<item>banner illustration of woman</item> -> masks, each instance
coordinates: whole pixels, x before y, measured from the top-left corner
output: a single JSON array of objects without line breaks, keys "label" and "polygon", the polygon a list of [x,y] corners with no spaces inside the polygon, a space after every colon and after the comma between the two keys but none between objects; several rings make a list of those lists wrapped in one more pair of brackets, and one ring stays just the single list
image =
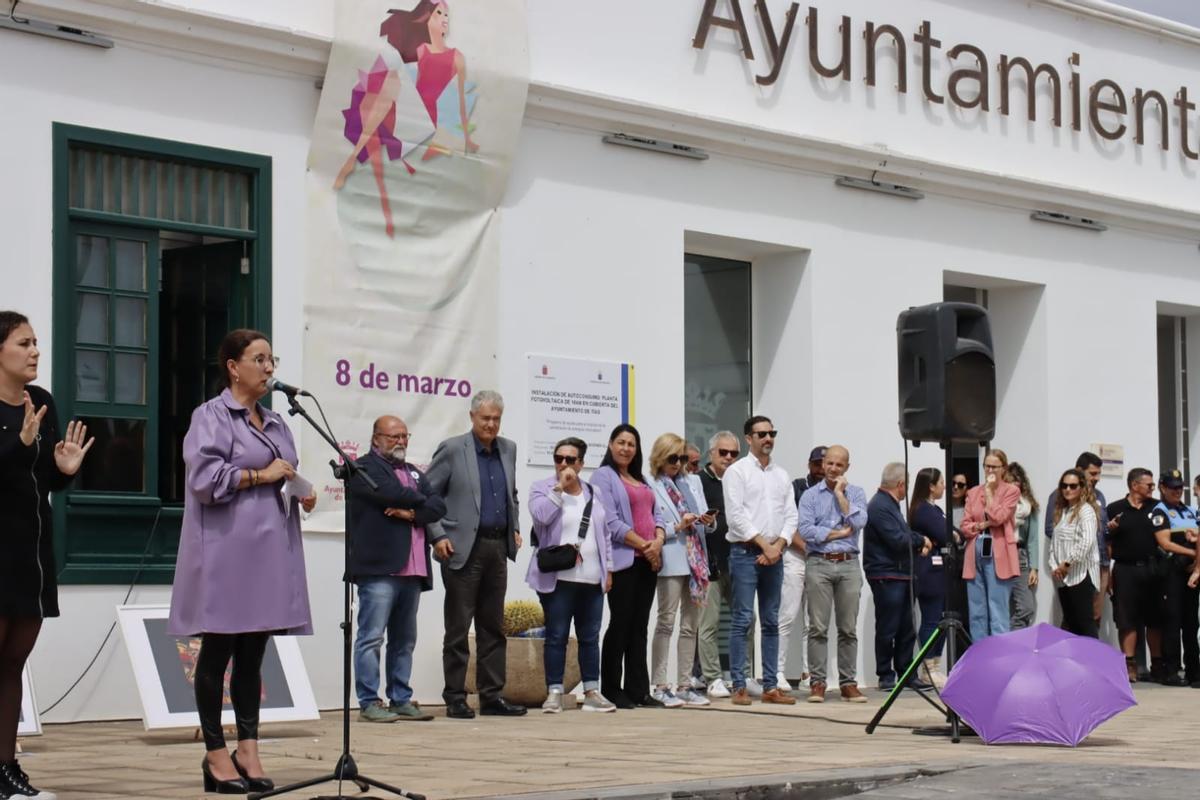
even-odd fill
[{"label": "banner illustration of woman", "polygon": [[[412,10],[388,9],[389,17],[380,25],[380,53],[369,72],[361,72],[352,93],[350,107],[342,111],[345,120],[344,137],[355,145],[336,177],[333,188],[340,191],[357,164],[370,161],[375,176],[388,237],[394,237],[394,225],[386,186],[383,156],[402,163],[410,175],[416,172],[407,157],[418,147],[425,146],[424,160],[453,153],[452,137],[438,132],[458,127],[462,133],[464,154],[479,151],[471,136],[470,112],[474,104],[473,89],[466,81],[466,59],[460,51],[445,44],[449,29],[449,8],[446,0],[420,0]],[[456,82],[456,92],[450,89],[451,82]]]}]

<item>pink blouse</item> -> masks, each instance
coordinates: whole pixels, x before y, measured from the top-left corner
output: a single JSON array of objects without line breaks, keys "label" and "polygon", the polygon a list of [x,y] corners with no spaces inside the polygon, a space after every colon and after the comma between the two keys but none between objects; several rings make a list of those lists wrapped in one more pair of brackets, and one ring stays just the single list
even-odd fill
[{"label": "pink blouse", "polygon": [[[654,512],[655,496],[653,490],[644,484],[632,485],[622,479],[623,485],[629,498],[634,532],[645,541],[653,541],[656,537],[656,524]],[[641,553],[637,553],[637,557],[641,557]]]}]

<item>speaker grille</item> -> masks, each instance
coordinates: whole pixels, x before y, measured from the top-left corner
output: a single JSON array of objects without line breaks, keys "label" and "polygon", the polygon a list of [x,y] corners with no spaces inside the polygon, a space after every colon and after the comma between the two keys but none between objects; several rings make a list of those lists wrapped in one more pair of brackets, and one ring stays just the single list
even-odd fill
[{"label": "speaker grille", "polygon": [[945,406],[949,423],[948,428],[958,437],[990,441],[994,434],[994,423],[996,404],[994,370],[993,362],[986,354],[979,352],[965,352],[951,359],[946,365],[946,401]]}]

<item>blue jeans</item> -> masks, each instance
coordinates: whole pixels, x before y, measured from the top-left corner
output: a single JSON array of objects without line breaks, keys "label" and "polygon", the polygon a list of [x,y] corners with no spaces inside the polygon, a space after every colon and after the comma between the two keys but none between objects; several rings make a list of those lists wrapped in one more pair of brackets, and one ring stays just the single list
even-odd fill
[{"label": "blue jeans", "polygon": [[357,697],[361,708],[365,708],[379,699],[380,653],[386,631],[386,690],[389,701],[394,704],[410,703],[413,693],[410,683],[417,632],[416,620],[422,579],[417,577],[373,576],[358,579],[358,630],[354,650],[354,661]]},{"label": "blue jeans", "polygon": [[912,619],[912,606],[909,600],[910,581],[906,580],[878,579],[867,579],[874,599],[875,617],[875,639],[876,673],[881,682],[894,682],[908,666],[912,659],[915,636]]},{"label": "blue jeans", "polygon": [[783,578],[782,559],[769,566],[757,565],[758,551],[735,543],[731,548],[729,565],[732,582],[732,614],[729,647],[729,660],[734,690],[746,687],[746,639],[752,622],[756,593],[761,614],[762,662],[763,688],[768,690],[776,687],[778,670],[778,616]]},{"label": "blue jeans", "polygon": [[600,585],[558,580],[553,592],[539,594],[545,615],[546,635],[544,646],[544,668],[547,686],[562,688],[568,641],[573,618],[578,642],[578,656],[584,688],[588,691],[599,689],[600,667],[600,651],[599,642],[604,603],[604,594]]},{"label": "blue jeans", "polygon": [[975,539],[976,576],[967,583],[970,634],[972,641],[979,641],[991,635],[1007,633],[1011,628],[1010,604],[1013,585],[1016,578],[1000,579],[996,576],[994,558],[982,556],[982,542],[984,537],[980,536]]}]

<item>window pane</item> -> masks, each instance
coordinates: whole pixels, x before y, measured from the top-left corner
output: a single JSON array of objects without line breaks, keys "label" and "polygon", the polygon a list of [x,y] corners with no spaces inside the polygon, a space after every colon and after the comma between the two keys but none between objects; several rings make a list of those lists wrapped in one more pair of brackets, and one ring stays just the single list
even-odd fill
[{"label": "window pane", "polygon": [[139,291],[146,291],[146,247],[144,242],[124,240],[115,240],[115,260],[116,288],[120,290]]},{"label": "window pane", "polygon": [[109,340],[108,329],[108,320],[109,302],[107,296],[88,293],[79,293],[77,300],[77,328],[76,341],[80,343],[103,344],[108,344]]},{"label": "window pane", "polygon": [[147,303],[146,299],[118,297],[115,300],[115,344],[119,346],[138,347],[145,347],[147,340]]},{"label": "window pane", "polygon": [[76,399],[80,401],[108,402],[108,353],[83,350],[76,350]]},{"label": "window pane", "polygon": [[145,404],[145,386],[146,356],[137,354],[116,353],[115,358],[115,396],[114,401],[118,403]]},{"label": "window pane", "polygon": [[108,491],[141,492],[145,490],[145,421],[91,417],[84,417],[83,422],[87,423],[89,436],[94,436],[96,441],[83,463],[75,488],[87,491]]},{"label": "window pane", "polygon": [[108,240],[104,238],[80,235],[76,237],[76,252],[75,275],[78,285],[100,287],[108,287]]}]

